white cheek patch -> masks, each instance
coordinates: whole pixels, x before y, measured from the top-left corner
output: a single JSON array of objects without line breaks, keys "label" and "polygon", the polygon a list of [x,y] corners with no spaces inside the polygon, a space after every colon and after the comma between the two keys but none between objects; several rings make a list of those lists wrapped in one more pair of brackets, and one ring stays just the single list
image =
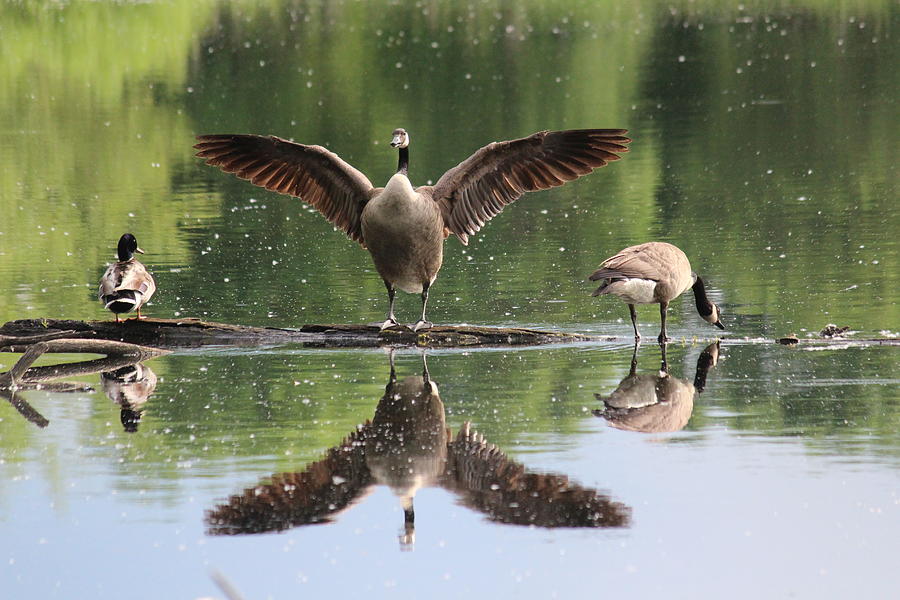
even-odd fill
[{"label": "white cheek patch", "polygon": [[655,303],[654,293],[657,282],[652,280],[635,278],[614,282],[610,287],[610,292],[630,304],[646,304]]}]

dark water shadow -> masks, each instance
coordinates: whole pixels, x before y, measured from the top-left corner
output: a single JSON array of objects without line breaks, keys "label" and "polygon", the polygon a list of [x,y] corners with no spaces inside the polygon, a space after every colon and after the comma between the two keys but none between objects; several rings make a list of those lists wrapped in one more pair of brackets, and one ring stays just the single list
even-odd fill
[{"label": "dark water shadow", "polygon": [[481,513],[493,522],[554,528],[613,528],[630,526],[631,508],[604,494],[569,481],[564,474],[530,472],[465,423],[455,436],[446,425],[444,407],[436,384],[430,377],[423,353],[423,374],[398,380],[391,353],[389,379],[372,420],[359,427],[336,446],[327,451],[323,459],[307,466],[303,472],[274,474],[258,485],[247,489],[208,511],[205,517],[209,535],[229,535],[280,531],[293,527],[331,521],[336,514],[351,506],[375,485],[387,485],[400,500],[404,510],[404,528],[400,538],[401,548],[411,549],[415,536],[414,496],[424,487],[441,487],[455,494],[460,504]]},{"label": "dark water shadow", "polygon": [[636,374],[639,344],[635,344],[629,373],[611,394],[604,396],[598,393],[594,396],[603,403],[603,408],[594,410],[592,414],[606,419],[611,426],[622,430],[648,433],[675,432],[684,428],[692,415],[695,397],[705,389],[708,373],[718,363],[720,352],[720,342],[716,341],[705,348],[698,357],[695,375],[693,382],[669,374],[665,344],[660,344],[661,364],[658,373],[646,374]]}]

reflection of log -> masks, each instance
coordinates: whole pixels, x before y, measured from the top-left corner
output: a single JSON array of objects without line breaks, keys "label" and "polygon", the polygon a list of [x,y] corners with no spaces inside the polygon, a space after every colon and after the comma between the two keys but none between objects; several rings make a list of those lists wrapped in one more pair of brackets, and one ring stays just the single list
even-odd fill
[{"label": "reflection of log", "polygon": [[[23,387],[35,387],[36,382],[95,373],[114,369],[130,364],[168,353],[164,350],[115,341],[90,339],[49,339],[44,335],[37,338],[48,340],[29,343],[27,338],[17,337],[15,344],[0,345],[0,351],[11,352],[24,352],[16,364],[5,373],[0,373],[0,388]],[[107,358],[57,365],[29,368],[34,361],[44,353],[103,354]],[[60,389],[56,391],[71,391],[75,389],[84,389],[84,387],[68,383],[69,389]],[[45,384],[41,388],[50,389],[49,385]]]},{"label": "reflection of log", "polygon": [[23,375],[29,367],[39,356],[48,351],[48,345],[44,342],[37,342],[29,347],[15,364],[8,372],[0,374],[0,388],[9,388],[17,386],[21,381]]},{"label": "reflection of log", "polygon": [[0,397],[5,398],[25,419],[41,428],[47,427],[49,421],[35,409],[23,399],[18,396],[16,391],[4,389],[0,385]]},{"label": "reflection of log", "polygon": [[382,331],[375,325],[305,325],[297,329],[243,326],[202,321],[198,319],[186,318],[182,319],[131,319],[118,324],[113,321],[80,321],[48,319],[11,321],[0,327],[0,347],[7,345],[4,336],[46,335],[65,330],[74,332],[66,337],[113,340],[159,347],[195,347],[214,344],[241,345],[262,345],[280,343],[301,343],[325,347],[376,347],[382,345],[415,345],[431,347],[494,345],[531,345],[600,339],[577,334],[529,329],[470,326],[437,326],[432,329],[416,332],[407,328]]}]

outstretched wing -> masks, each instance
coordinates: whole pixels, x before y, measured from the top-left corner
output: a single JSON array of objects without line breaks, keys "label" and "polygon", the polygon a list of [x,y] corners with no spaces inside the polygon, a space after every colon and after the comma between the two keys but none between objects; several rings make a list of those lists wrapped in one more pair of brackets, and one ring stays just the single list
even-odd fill
[{"label": "outstretched wing", "polygon": [[485,223],[526,192],[546,189],[564,184],[620,158],[618,154],[629,151],[626,146],[631,140],[623,135],[628,131],[620,129],[584,129],[586,130],[543,131],[521,139],[492,143],[480,149],[467,159],[444,174],[432,188],[432,196],[440,206],[446,227],[465,244],[468,236],[477,232]]},{"label": "outstretched wing", "polygon": [[496,447],[488,443],[466,423],[448,446],[448,458],[444,486],[459,495],[461,503],[485,514],[491,520],[503,523],[553,528],[564,527],[626,527],[630,525],[631,510],[628,506],[613,500],[607,495],[571,482],[565,475],[529,472],[524,466],[510,459]]},{"label": "outstretched wing", "polygon": [[205,159],[206,163],[272,191],[297,197],[316,208],[330,222],[345,232],[352,239],[364,245],[361,229],[361,212],[374,189],[366,176],[343,160],[336,154],[320,146],[299,144],[273,136],[233,134],[198,135],[199,143],[194,146],[198,157]]},{"label": "outstretched wing", "polygon": [[365,460],[365,440],[368,424],[350,435],[339,445],[330,449],[323,459],[308,466],[304,472],[274,474],[268,482],[247,489],[242,493],[230,497],[227,503],[219,505],[206,512],[205,519],[209,535],[229,535],[280,531],[296,526],[327,522],[338,512],[350,506],[372,484],[372,477]]}]

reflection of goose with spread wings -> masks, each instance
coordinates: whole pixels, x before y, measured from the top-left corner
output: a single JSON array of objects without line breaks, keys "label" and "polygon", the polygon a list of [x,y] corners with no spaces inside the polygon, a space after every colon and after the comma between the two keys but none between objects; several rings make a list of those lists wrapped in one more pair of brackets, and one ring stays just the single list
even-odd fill
[{"label": "reflection of goose with spread wings", "polygon": [[614,427],[622,430],[655,433],[679,431],[686,426],[692,414],[695,393],[701,393],[705,386],[708,371],[717,363],[719,354],[719,341],[703,349],[698,360],[694,383],[668,374],[665,345],[661,345],[662,363],[659,373],[636,375],[638,345],[635,344],[629,375],[622,380],[617,389],[608,396],[594,395],[604,404],[604,408],[593,411],[595,415],[603,417]]},{"label": "reflection of goose with spread wings", "polygon": [[570,482],[565,475],[530,473],[465,424],[454,439],[446,427],[444,408],[435,383],[430,379],[426,365],[422,376],[411,376],[397,382],[392,357],[390,378],[373,419],[326,453],[325,458],[308,466],[304,472],[275,474],[269,481],[231,497],[228,502],[206,513],[209,534],[238,534],[282,530],[295,526],[329,521],[338,512],[347,507],[377,484],[387,485],[401,500],[404,510],[404,530],[400,537],[402,547],[410,547],[414,539],[413,497],[420,488],[438,485],[458,495],[462,504],[486,514],[494,522],[551,527],[622,527],[630,524],[630,509],[602,494]]},{"label": "reflection of goose with spread wings", "polygon": [[101,384],[104,392],[110,400],[120,405],[121,409],[120,419],[125,431],[131,433],[136,432],[143,412],[143,407],[155,390],[157,383],[157,376],[149,367],[141,363],[137,363],[101,373]]}]

